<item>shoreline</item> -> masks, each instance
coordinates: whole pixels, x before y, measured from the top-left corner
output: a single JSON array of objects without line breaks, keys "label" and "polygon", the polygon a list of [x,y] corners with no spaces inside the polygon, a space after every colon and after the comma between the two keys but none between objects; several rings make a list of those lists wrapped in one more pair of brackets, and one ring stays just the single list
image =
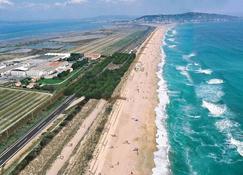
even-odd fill
[{"label": "shoreline", "polygon": [[145,175],[152,174],[152,170],[155,166],[154,157],[154,152],[157,151],[156,146],[156,114],[155,109],[159,102],[157,93],[158,83],[157,70],[158,72],[158,66],[164,57],[161,51],[162,42],[167,26],[160,26],[152,33],[140,48],[140,52],[138,54],[138,58],[133,66],[131,71],[121,89],[120,96],[125,97],[127,100],[118,100],[115,104],[109,120],[106,131],[97,147],[96,154],[91,162],[88,174],[99,174],[99,173],[108,175],[111,174],[121,175],[126,174],[143,174]]},{"label": "shoreline", "polygon": [[[169,97],[167,93],[168,91],[167,86],[167,82],[164,80],[163,73],[164,68],[166,60],[166,56],[164,52],[163,46],[165,45],[165,36],[168,30],[167,30],[164,35],[163,41],[162,39],[163,44],[161,47],[161,61],[158,66],[157,78],[158,80],[158,87],[157,91],[158,99],[158,104],[156,108],[155,107],[156,117],[156,121],[155,119],[157,131],[156,136],[156,144],[157,149],[154,153],[154,159],[155,167],[152,169],[153,175],[166,174],[170,174],[170,171],[169,166],[170,166],[168,154],[169,150],[168,136],[165,123],[166,123],[167,116],[166,111],[166,106],[168,105],[169,101]],[[165,163],[160,163],[162,162],[167,162]]]}]

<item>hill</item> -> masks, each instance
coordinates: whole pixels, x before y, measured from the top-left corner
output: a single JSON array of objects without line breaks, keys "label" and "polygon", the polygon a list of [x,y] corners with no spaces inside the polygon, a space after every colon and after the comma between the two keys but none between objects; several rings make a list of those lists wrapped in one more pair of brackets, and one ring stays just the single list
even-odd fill
[{"label": "hill", "polygon": [[149,22],[156,23],[176,23],[195,22],[213,22],[226,21],[239,20],[240,18],[238,17],[226,15],[216,14],[201,13],[193,12],[190,12],[186,13],[180,14],[162,15],[151,15],[143,16],[134,20],[136,22],[142,22],[151,23]]}]

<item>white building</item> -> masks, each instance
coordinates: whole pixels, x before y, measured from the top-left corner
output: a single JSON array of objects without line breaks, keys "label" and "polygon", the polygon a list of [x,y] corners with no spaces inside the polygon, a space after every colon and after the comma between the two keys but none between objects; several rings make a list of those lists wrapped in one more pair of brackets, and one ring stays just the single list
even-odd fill
[{"label": "white building", "polygon": [[28,70],[26,73],[27,77],[34,77],[39,78],[45,76],[45,72],[40,70],[36,70],[30,69],[32,70]]},{"label": "white building", "polygon": [[11,72],[11,76],[16,77],[26,77],[27,75],[26,76],[26,71],[18,70],[12,70]]},{"label": "white building", "polygon": [[6,65],[4,64],[0,64],[0,69],[2,69],[6,68]]},{"label": "white building", "polygon": [[10,73],[12,75],[10,76],[19,77],[26,77],[27,76],[26,71],[28,71],[29,68],[25,67],[17,67],[19,68],[12,69]]}]

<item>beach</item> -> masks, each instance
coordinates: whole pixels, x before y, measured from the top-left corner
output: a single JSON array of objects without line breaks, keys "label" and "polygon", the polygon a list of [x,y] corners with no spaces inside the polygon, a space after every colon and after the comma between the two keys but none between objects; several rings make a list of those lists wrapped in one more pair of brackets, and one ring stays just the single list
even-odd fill
[{"label": "beach", "polygon": [[147,39],[138,51],[136,60],[128,75],[124,78],[126,79],[122,84],[120,95],[122,98],[115,103],[107,125],[106,130],[98,146],[93,159],[90,164],[89,170],[87,174],[111,175],[116,174],[116,175],[133,174],[145,175],[152,174],[152,170],[155,166],[154,161],[154,153],[156,150],[156,126],[155,122],[156,118],[155,108],[159,105],[157,90],[159,80],[156,74],[158,71],[158,66],[164,58],[162,51],[161,53],[162,40],[166,30],[167,26],[159,26]]}]

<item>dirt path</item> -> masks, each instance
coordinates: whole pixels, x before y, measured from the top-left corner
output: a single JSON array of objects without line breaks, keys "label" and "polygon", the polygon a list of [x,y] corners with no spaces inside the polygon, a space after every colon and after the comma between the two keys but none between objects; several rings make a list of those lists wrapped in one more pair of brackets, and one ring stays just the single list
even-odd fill
[{"label": "dirt path", "polygon": [[104,100],[100,100],[96,107],[87,117],[82,124],[77,132],[73,137],[67,144],[63,149],[61,153],[52,165],[50,169],[48,170],[46,174],[49,175],[54,175],[58,174],[58,171],[62,168],[65,163],[70,157],[75,148],[79,143],[85,135],[94,121],[98,115],[103,109],[105,105],[107,102]]}]

